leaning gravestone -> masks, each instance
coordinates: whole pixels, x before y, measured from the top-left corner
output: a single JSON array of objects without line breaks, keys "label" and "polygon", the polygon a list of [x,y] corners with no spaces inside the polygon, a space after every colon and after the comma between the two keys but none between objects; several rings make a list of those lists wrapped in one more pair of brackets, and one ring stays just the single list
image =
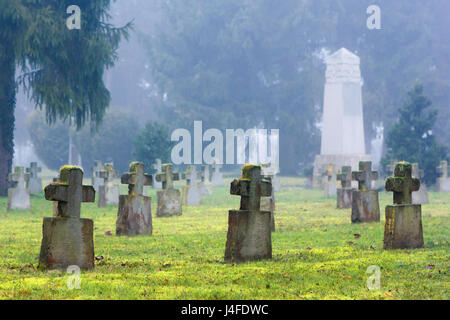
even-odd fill
[{"label": "leaning gravestone", "polygon": [[363,222],[380,222],[380,213],[378,195],[378,190],[371,190],[372,180],[379,178],[377,172],[372,172],[371,165],[373,164],[369,161],[361,161],[359,164],[359,171],[352,172],[352,179],[358,181],[358,190],[354,190],[352,194],[352,212],[351,217],[352,223]]},{"label": "leaning gravestone", "polygon": [[[161,159],[156,159],[156,163],[152,165],[152,166],[156,173],[155,172],[155,176],[160,173],[162,172],[162,164]],[[156,189],[162,189],[162,183],[157,181],[153,181],[153,188]]]},{"label": "leaning gravestone", "polygon": [[100,176],[100,172],[104,171],[104,167],[101,161],[99,160],[95,160],[94,163],[94,165],[92,169],[92,176],[91,181],[92,179],[92,184],[97,193],[98,191],[99,193],[99,187],[103,185],[104,185],[104,178],[101,178]]},{"label": "leaning gravestone", "polygon": [[214,164],[212,166],[213,169],[211,182],[214,187],[218,187],[223,186],[223,176],[222,172],[220,172],[222,165],[218,163],[218,160],[214,160]]},{"label": "leaning gravestone", "polygon": [[324,192],[324,196],[325,198],[332,197],[336,196],[337,192],[337,187],[336,172],[335,165],[333,164],[329,164],[326,168],[325,172],[323,172],[324,178],[324,186],[323,184]]},{"label": "leaning gravestone", "polygon": [[181,180],[180,173],[172,173],[172,164],[163,164],[162,167],[162,172],[156,175],[156,181],[162,182],[163,191],[157,191],[157,217],[164,217],[177,216],[182,215],[182,205],[180,191],[173,188],[173,181]]},{"label": "leaning gravestone", "polygon": [[23,167],[14,167],[14,173],[9,174],[8,179],[11,182],[13,182],[14,187],[8,189],[7,211],[14,210],[31,210],[30,197],[30,193],[26,186],[27,182],[29,179],[29,174],[26,174]]},{"label": "leaning gravestone", "polygon": [[43,236],[39,259],[39,268],[44,269],[61,269],[65,270],[70,266],[77,266],[81,269],[94,269],[94,261],[93,221],[89,219],[80,219],[81,202],[95,202],[95,189],[91,186],[82,186],[83,172],[81,168],[74,166],[65,166],[60,169],[60,176],[58,181],[50,184],[45,189],[45,200],[58,201],[58,217],[44,218],[43,223]]},{"label": "leaning gravestone", "polygon": [[352,195],[353,191],[352,184],[352,172],[350,166],[342,166],[342,172],[337,175],[337,180],[341,181],[341,188],[337,188],[337,208],[343,209],[352,207]]},{"label": "leaning gravestone", "polygon": [[241,195],[240,210],[229,210],[228,229],[225,254],[225,262],[237,263],[254,260],[267,259],[272,259],[271,226],[271,215],[270,211],[260,211],[260,198],[266,196],[270,196],[272,192],[271,183],[261,176],[261,167],[248,164],[242,168],[242,178],[231,183],[230,192],[233,195]]},{"label": "leaning gravestone", "polygon": [[202,197],[200,189],[198,185],[197,179],[199,178],[201,173],[197,171],[195,166],[190,166],[186,169],[186,173],[185,175],[187,184],[183,189],[183,205],[191,206],[195,206],[200,205],[202,201]]},{"label": "leaning gravestone", "polygon": [[116,235],[138,235],[145,234],[151,236],[152,232],[151,198],[143,195],[144,186],[152,186],[152,176],[144,173],[144,165],[140,162],[132,162],[130,165],[130,172],[122,175],[121,180],[121,184],[128,184],[128,195],[120,195],[119,201],[118,216],[116,224]]},{"label": "leaning gravestone", "polygon": [[[429,203],[429,200],[427,190],[425,183],[420,183],[420,187],[418,191],[416,191],[412,192],[412,203],[415,204],[425,204]],[[417,163],[413,163],[411,164],[412,170],[412,177],[416,178],[420,180],[424,178],[424,171],[419,169],[419,164]]]},{"label": "leaning gravestone", "polygon": [[28,188],[30,193],[39,193],[43,191],[42,184],[42,180],[38,177],[38,173],[42,171],[42,168],[38,167],[36,162],[31,162],[30,166],[31,167],[26,169],[26,170],[29,175],[29,179],[27,185]]},{"label": "leaning gravestone", "polygon": [[412,178],[412,165],[406,162],[401,162],[396,165],[394,173],[394,177],[389,177],[386,181],[386,191],[393,191],[394,205],[387,205],[385,211],[385,216],[384,249],[405,249],[420,248],[424,245],[421,214],[421,205],[417,204],[412,204],[412,192],[420,190],[420,180],[416,178]]},{"label": "leaning gravestone", "polygon": [[210,174],[209,165],[204,165],[203,164],[202,169],[201,181],[199,185],[200,189],[202,195],[211,195],[212,193],[211,187]]},{"label": "leaning gravestone", "polygon": [[100,172],[99,176],[104,179],[104,185],[99,185],[98,207],[104,207],[108,205],[113,205],[118,204],[119,198],[119,186],[115,181],[118,177],[118,172],[114,168],[113,163],[106,163],[104,166],[104,170]]},{"label": "leaning gravestone", "polygon": [[443,160],[445,161],[441,161],[439,167],[437,167],[437,171],[440,175],[440,176],[437,181],[437,185],[439,193],[440,192],[450,192],[450,177],[448,176],[449,168],[447,161]]}]

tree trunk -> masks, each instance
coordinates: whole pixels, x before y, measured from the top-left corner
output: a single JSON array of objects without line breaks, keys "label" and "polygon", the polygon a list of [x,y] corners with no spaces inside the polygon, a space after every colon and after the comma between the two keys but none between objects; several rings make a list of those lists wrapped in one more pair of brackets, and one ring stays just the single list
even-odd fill
[{"label": "tree trunk", "polygon": [[15,55],[12,43],[0,37],[0,196],[6,196],[9,185],[8,179],[8,175],[11,171],[14,149],[14,127],[15,117],[14,119],[15,101],[16,86],[15,79]]}]

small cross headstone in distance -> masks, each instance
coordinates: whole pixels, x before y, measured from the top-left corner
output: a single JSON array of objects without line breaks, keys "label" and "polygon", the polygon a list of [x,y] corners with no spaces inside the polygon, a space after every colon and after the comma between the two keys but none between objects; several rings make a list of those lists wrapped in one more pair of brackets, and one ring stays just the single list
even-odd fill
[{"label": "small cross headstone in distance", "polygon": [[341,172],[337,176],[337,180],[339,180],[342,188],[337,188],[337,208],[351,208],[352,204],[352,195],[353,191],[352,184],[352,173],[351,166],[343,166]]},{"label": "small cross headstone in distance", "polygon": [[143,234],[152,235],[151,198],[143,195],[144,191],[144,186],[152,186],[153,179],[151,175],[145,173],[144,164],[140,162],[131,162],[129,173],[124,173],[121,178],[121,184],[128,184],[128,195],[120,195],[119,199],[118,216],[116,223],[116,235],[138,235]]},{"label": "small cross headstone in distance", "polygon": [[272,255],[271,232],[271,211],[260,211],[260,199],[271,195],[272,191],[271,183],[261,175],[261,167],[256,165],[246,164],[242,169],[242,178],[238,180],[234,180],[230,186],[230,194],[241,196],[240,206],[240,210],[229,210],[229,216],[228,229],[225,256],[225,262],[242,262],[252,260],[271,259]]},{"label": "small cross headstone in distance", "polygon": [[[152,165],[152,167],[155,171],[155,176],[160,173],[162,172],[162,164],[161,159],[156,159],[156,163]],[[158,189],[162,189],[162,183],[157,181],[153,181],[153,188]]]},{"label": "small cross headstone in distance", "polygon": [[372,163],[369,161],[359,161],[359,171],[352,172],[352,179],[358,181],[358,190],[354,190],[352,193],[352,212],[351,217],[352,223],[363,222],[380,222],[380,213],[378,195],[378,190],[371,190],[372,180],[378,179],[378,174],[376,171],[372,171]]},{"label": "small cross headstone in distance", "polygon": [[201,178],[201,173],[196,170],[196,166],[188,166],[185,175],[187,184],[183,189],[183,205],[194,206],[201,204],[202,198],[201,192],[197,180]]},{"label": "small cross headstone in distance", "polygon": [[13,173],[8,174],[8,181],[13,182],[13,188],[9,188],[8,190],[7,211],[16,210],[31,210],[30,194],[29,190],[26,186],[29,180],[30,176],[28,173],[25,173],[25,169],[22,167],[15,167]]},{"label": "small cross headstone in distance", "polygon": [[162,182],[163,190],[157,192],[157,217],[162,217],[177,216],[182,215],[182,207],[181,194],[179,190],[174,189],[173,181],[177,181],[182,179],[182,176],[178,173],[172,173],[172,164],[162,164],[162,172],[156,175],[156,181]]},{"label": "small cross headstone in distance", "polygon": [[[414,191],[412,194],[412,203],[415,204],[425,204],[429,203],[428,195],[427,190],[425,183],[420,183],[420,186],[418,191]],[[412,163],[412,175],[414,178],[418,178],[420,180],[424,178],[424,171],[419,168],[419,164],[417,163]]]},{"label": "small cross headstone in distance", "polygon": [[118,178],[119,174],[114,168],[113,163],[106,163],[103,170],[99,172],[99,177],[105,180],[104,181],[103,185],[99,185],[98,200],[98,207],[104,207],[108,205],[113,205],[118,204],[119,198],[119,186],[115,180]]},{"label": "small cross headstone in distance", "polygon": [[38,175],[41,171],[42,173],[42,168],[38,167],[36,162],[30,162],[30,167],[26,169],[26,171],[29,175],[29,179],[27,183],[27,186],[31,194],[32,193],[39,193],[43,191],[42,184],[42,182]]},{"label": "small cross headstone in distance", "polygon": [[450,192],[450,177],[448,177],[448,173],[450,169],[446,160],[442,160],[437,168],[437,172],[438,172],[440,176],[437,180],[437,183],[438,191],[443,192]]},{"label": "small cross headstone in distance", "polygon": [[421,217],[421,205],[417,204],[412,204],[412,192],[420,190],[420,180],[416,178],[412,177],[412,167],[410,163],[406,162],[399,162],[396,166],[394,172],[394,177],[389,177],[386,181],[385,190],[393,192],[394,205],[390,205],[386,206],[385,214],[386,218],[385,222],[384,245],[384,249],[400,249],[419,248],[423,247],[423,235]]},{"label": "small cross headstone in distance", "polygon": [[80,219],[82,202],[95,202],[95,189],[91,186],[82,186],[83,170],[75,166],[65,166],[60,169],[60,174],[59,179],[46,187],[44,191],[46,200],[54,201],[58,202],[57,213],[57,217],[48,218],[44,218],[43,225],[43,236],[39,260],[39,267],[43,269],[61,269],[65,270],[68,266],[76,265],[82,269],[93,269],[94,267],[93,221],[89,219]]},{"label": "small cross headstone in distance", "polygon": [[332,197],[336,196],[337,190],[336,170],[334,164],[327,164],[329,165],[325,166],[325,171],[323,171],[324,181],[323,180],[324,196],[325,198]]}]

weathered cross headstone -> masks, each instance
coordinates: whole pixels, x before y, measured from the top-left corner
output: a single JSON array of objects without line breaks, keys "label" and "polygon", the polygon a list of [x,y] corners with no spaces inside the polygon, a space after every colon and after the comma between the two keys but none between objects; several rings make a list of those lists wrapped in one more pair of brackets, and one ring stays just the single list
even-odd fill
[{"label": "weathered cross headstone", "polygon": [[27,182],[29,179],[29,174],[25,173],[24,167],[14,167],[14,173],[10,173],[8,177],[8,181],[13,182],[14,187],[8,189],[7,211],[14,210],[31,210],[30,196],[30,192],[26,187]]},{"label": "weathered cross headstone", "polygon": [[352,171],[350,166],[342,166],[342,172],[337,175],[337,180],[339,180],[341,184],[341,188],[337,188],[337,208],[343,209],[344,208],[351,208],[352,204],[352,195],[353,191],[352,184]]},{"label": "weathered cross headstone", "polygon": [[38,173],[42,171],[42,168],[38,167],[36,162],[31,162],[30,167],[26,169],[26,171],[29,175],[29,179],[27,183],[27,187],[28,187],[30,193],[39,193],[43,191],[41,178],[39,178]]},{"label": "weathered cross headstone", "polygon": [[422,227],[421,212],[421,205],[417,204],[412,204],[412,192],[420,190],[420,180],[412,177],[412,165],[406,162],[401,162],[396,165],[394,173],[394,177],[389,177],[386,181],[385,189],[394,193],[394,205],[390,205],[386,206],[385,213],[386,220],[385,221],[384,244],[384,249],[401,249],[422,248],[424,243]]},{"label": "weathered cross headstone", "polygon": [[204,165],[203,164],[202,169],[201,181],[199,185],[200,189],[202,195],[211,195],[212,193],[211,187],[210,174],[209,165]]},{"label": "weathered cross headstone", "polygon": [[218,159],[214,160],[214,164],[212,166],[213,170],[212,175],[212,182],[211,180],[213,186],[218,187],[223,186],[223,176],[222,172],[220,172],[221,167],[222,169],[222,165],[218,163]]},{"label": "weathered cross headstone", "polygon": [[201,173],[197,171],[195,166],[190,166],[186,169],[186,173],[185,175],[187,183],[183,190],[183,204],[189,206],[193,206],[200,205],[202,201],[202,197],[200,189],[198,185],[197,179],[200,179]]},{"label": "weathered cross headstone", "polygon": [[336,169],[334,164],[328,164],[325,171],[322,173],[324,176],[324,183],[323,187],[324,191],[324,197],[326,198],[336,196],[337,191],[336,170]]},{"label": "weathered cross headstone", "polygon": [[113,169],[115,168],[112,163],[106,163],[103,170],[99,173],[100,178],[104,179],[104,184],[99,186],[98,199],[98,207],[103,207],[109,205],[113,205],[118,204],[119,198],[119,186],[116,181],[119,175],[117,171]]},{"label": "weathered cross headstone", "polygon": [[[156,163],[152,165],[152,166],[155,171],[156,172],[154,176],[162,172],[162,164],[161,159],[156,159]],[[153,181],[153,188],[156,189],[162,189],[162,183],[157,181]]]},{"label": "weathered cross headstone", "polygon": [[58,181],[52,183],[45,188],[45,199],[58,202],[58,212],[57,217],[48,218],[44,218],[43,223],[43,235],[39,260],[39,268],[46,269],[61,269],[65,270],[70,266],[74,265],[82,269],[93,269],[94,267],[93,221],[89,219],[84,219],[80,218],[81,202],[95,202],[95,189],[91,186],[82,186],[83,170],[75,166],[65,166],[60,169],[60,175]]},{"label": "weathered cross headstone", "polygon": [[[425,204],[429,203],[429,201],[426,184],[422,182],[421,181],[419,190],[412,193],[412,203],[415,204]],[[412,170],[412,177],[422,180],[424,177],[424,171],[420,169],[419,168],[419,164],[417,163],[413,163],[411,164]]]},{"label": "weathered cross headstone", "polygon": [[100,177],[100,172],[104,171],[104,167],[101,161],[100,160],[96,160],[94,161],[94,165],[92,168],[92,174],[91,181],[92,179],[92,184],[97,193],[99,192],[99,187],[103,185],[104,185],[105,179]]},{"label": "weathered cross headstone", "polygon": [[[271,211],[271,228],[272,232],[275,232],[275,210],[276,206],[275,201],[275,192],[277,191],[275,188],[275,184],[278,184],[278,189],[279,187],[279,179],[276,175],[277,171],[273,169],[270,164],[262,164],[261,167],[261,173],[272,186],[272,191],[270,197],[261,197],[261,211]],[[274,183],[274,179],[278,182]]]},{"label": "weathered cross headstone", "polygon": [[172,173],[172,164],[162,164],[162,172],[156,175],[156,181],[162,182],[163,190],[157,192],[157,201],[158,203],[156,217],[164,217],[177,216],[182,215],[182,208],[181,195],[179,190],[173,188],[173,181],[181,180],[181,177],[179,173]]},{"label": "weathered cross headstone", "polygon": [[262,169],[262,173],[263,175],[271,178],[273,192],[280,192],[281,188],[280,178],[278,177],[279,169],[278,165],[276,165],[272,163],[267,163],[269,164],[265,164],[261,165]]},{"label": "weathered cross headstone", "polygon": [[352,180],[358,181],[358,190],[354,190],[352,193],[352,212],[351,217],[352,223],[361,222],[380,222],[380,213],[378,195],[378,190],[371,190],[372,181],[378,178],[378,172],[371,170],[372,164],[370,161],[361,161],[359,164],[359,171],[352,172]]},{"label": "weathered cross headstone", "polygon": [[440,176],[437,180],[437,185],[439,193],[440,192],[450,192],[450,177],[447,175],[450,170],[449,166],[447,161],[443,160],[437,168],[437,172],[438,172]]},{"label": "weathered cross headstone", "polygon": [[271,226],[271,215],[270,211],[260,211],[260,198],[266,196],[270,196],[272,192],[271,183],[261,176],[261,167],[253,165],[247,164],[242,169],[242,178],[231,183],[230,190],[231,195],[241,195],[240,210],[229,210],[228,229],[225,256],[225,261],[236,263],[252,260],[267,259],[272,259]]},{"label": "weathered cross headstone", "polygon": [[143,162],[132,162],[130,165],[130,172],[122,175],[121,180],[121,184],[128,184],[128,195],[120,195],[119,199],[118,216],[116,224],[116,235],[138,235],[143,234],[152,235],[151,198],[143,195],[144,190],[144,186],[152,186],[152,175],[145,174]]}]

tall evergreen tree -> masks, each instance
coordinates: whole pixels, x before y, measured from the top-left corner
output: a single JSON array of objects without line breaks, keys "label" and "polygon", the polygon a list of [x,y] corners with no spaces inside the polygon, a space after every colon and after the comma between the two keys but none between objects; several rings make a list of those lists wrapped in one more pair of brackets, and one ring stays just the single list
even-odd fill
[{"label": "tall evergreen tree", "polygon": [[409,100],[404,106],[399,109],[399,116],[398,120],[391,128],[388,132],[385,142],[388,151],[382,161],[384,166],[392,160],[415,162],[424,170],[425,174],[424,181],[429,185],[433,184],[436,180],[437,175],[436,168],[441,160],[448,157],[446,147],[438,143],[433,132],[438,113],[436,110],[430,110],[431,102],[424,94],[422,85],[418,83],[408,93]]},{"label": "tall evergreen tree", "polygon": [[[11,169],[13,154],[13,140],[16,82],[15,76],[16,67],[20,67],[22,72],[18,82],[23,84],[38,107],[45,110],[48,123],[61,119],[75,122],[78,128],[82,127],[86,120],[101,121],[110,100],[109,92],[105,87],[102,79],[105,69],[112,66],[116,57],[116,51],[121,38],[128,36],[129,24],[122,28],[116,28],[107,23],[109,17],[108,12],[111,0],[0,0],[0,195],[5,195],[8,186],[7,177]],[[65,12],[70,5],[77,5],[81,10],[81,29],[69,30],[66,26],[66,19],[70,16]]]}]

